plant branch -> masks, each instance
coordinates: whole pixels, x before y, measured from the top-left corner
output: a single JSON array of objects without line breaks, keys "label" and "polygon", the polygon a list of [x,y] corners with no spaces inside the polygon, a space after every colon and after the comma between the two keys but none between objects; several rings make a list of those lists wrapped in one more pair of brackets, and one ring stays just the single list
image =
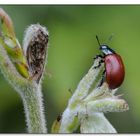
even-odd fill
[{"label": "plant branch", "polygon": [[[102,66],[96,69],[93,67],[97,66],[100,60],[100,58],[98,59],[96,59],[93,65],[89,70],[87,74],[83,77],[78,86],[73,95],[70,99],[67,107],[63,113],[62,117],[61,124],[59,132],[62,133],[72,133],[77,127],[77,126],[81,125],[80,124],[78,120],[77,123],[73,123],[76,116],[79,115],[76,113],[80,112],[77,110],[81,107],[79,107],[81,103],[81,100],[85,98],[88,94],[88,92],[91,86],[95,81],[95,80],[100,72],[101,72],[103,65],[100,65]],[[73,124],[73,127],[71,127],[72,129],[69,129],[70,127],[68,127],[72,125]]]},{"label": "plant branch", "polygon": [[[15,36],[14,30],[13,28],[12,21],[8,15],[3,11],[5,10],[0,9],[0,15],[2,23],[2,27],[0,34],[0,68],[5,78],[19,94],[23,102],[26,118],[27,126],[29,134],[30,133],[47,133],[47,131],[44,113],[43,102],[42,96],[41,85],[40,80],[44,72],[44,68],[42,65],[42,70],[39,76],[39,79],[40,77],[38,84],[31,74],[29,70],[28,65],[26,61],[26,57],[24,55],[19,43]],[[38,24],[33,27],[37,27],[39,31],[43,32],[44,33],[45,32],[45,28]],[[42,37],[48,37],[48,34],[43,34],[44,36]],[[42,60],[45,66],[45,61],[46,59]],[[47,54],[45,52],[45,59]],[[36,34],[38,33],[37,31]],[[25,46],[28,47],[30,46]]]},{"label": "plant branch", "polygon": [[45,133],[47,132],[46,127],[44,114],[43,110],[42,99],[42,95],[40,86],[35,83],[24,78],[16,71],[16,69],[9,59],[7,54],[4,48],[0,45],[0,65],[1,71],[3,74],[5,78],[20,95],[22,98],[22,99],[24,106],[26,117],[27,124],[29,133]]},{"label": "plant branch", "polygon": [[[115,129],[107,119],[104,115],[104,113],[109,112],[121,112],[125,111],[129,109],[129,107],[125,100],[121,99],[120,100],[120,96],[115,96],[117,89],[113,90],[108,89],[108,85],[105,81],[102,85],[103,86],[98,86],[102,78],[99,73],[101,73],[103,68],[103,63],[100,67],[96,68],[95,67],[99,64],[100,58],[96,58],[93,65],[89,70],[87,74],[83,77],[73,95],[70,99],[68,105],[62,115],[62,118],[60,122],[60,128],[56,127],[56,129],[59,129],[59,133],[72,133],[77,130],[78,126],[80,126],[80,132],[83,133],[118,133]],[[55,125],[54,123],[53,127],[55,131],[53,132],[58,132],[55,130]],[[91,91],[90,90],[93,84],[95,85]]]}]

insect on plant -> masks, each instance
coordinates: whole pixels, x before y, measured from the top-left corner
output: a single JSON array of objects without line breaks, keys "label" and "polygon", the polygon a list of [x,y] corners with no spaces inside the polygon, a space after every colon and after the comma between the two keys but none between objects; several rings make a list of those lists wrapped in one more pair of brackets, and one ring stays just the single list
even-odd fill
[{"label": "insect on plant", "polygon": [[105,69],[103,73],[102,82],[101,80],[100,87],[102,84],[104,80],[105,82],[105,79],[108,84],[110,89],[114,89],[119,87],[122,83],[124,79],[125,73],[125,69],[121,56],[118,54],[112,49],[107,45],[103,44],[104,45],[100,44],[98,36],[96,36],[96,38],[100,47],[99,49],[102,51],[103,55],[97,55],[96,58],[99,57],[101,57],[102,58],[100,62],[99,61],[99,65],[94,68],[96,68],[100,66],[102,62],[103,63],[105,64]]}]

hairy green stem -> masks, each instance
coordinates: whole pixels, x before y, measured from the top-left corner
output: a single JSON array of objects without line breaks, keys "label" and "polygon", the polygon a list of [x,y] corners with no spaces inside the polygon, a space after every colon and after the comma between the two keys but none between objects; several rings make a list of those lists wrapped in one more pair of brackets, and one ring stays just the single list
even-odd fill
[{"label": "hairy green stem", "polygon": [[[100,58],[96,60],[95,60],[94,64],[92,66],[89,70],[88,72],[82,79],[78,85],[78,86],[74,93],[73,92],[73,96],[70,99],[68,103],[68,105],[64,112],[63,112],[60,128],[59,133],[71,133],[76,129],[79,124],[79,122],[73,123],[75,118],[78,114],[78,113],[81,109],[81,103],[84,101],[82,101],[88,94],[89,90],[91,86],[95,81],[95,80],[100,72],[101,72],[103,65],[101,65],[101,67],[96,69],[93,67],[97,66],[100,60]],[[72,129],[69,129],[71,125],[73,125]]]},{"label": "hairy green stem", "polygon": [[44,113],[43,113],[44,111],[42,101],[42,97],[41,88],[37,85],[35,86],[34,84],[27,87],[26,91],[22,94],[22,98],[25,110],[26,117],[28,129],[29,133],[45,133],[47,132],[45,124],[46,124],[45,121]]},{"label": "hairy green stem", "polygon": [[6,79],[12,86],[20,95],[23,102],[25,111],[27,124],[29,133],[46,133],[47,131],[46,127],[45,120],[42,103],[42,95],[40,85],[34,82],[24,78],[19,74],[8,56],[7,53],[3,47],[3,46],[0,45],[0,67],[1,71]]}]

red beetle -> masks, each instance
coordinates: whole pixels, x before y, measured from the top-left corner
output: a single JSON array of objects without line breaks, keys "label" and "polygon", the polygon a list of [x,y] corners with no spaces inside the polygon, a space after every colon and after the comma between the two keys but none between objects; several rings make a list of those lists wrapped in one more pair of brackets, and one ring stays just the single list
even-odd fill
[{"label": "red beetle", "polygon": [[[97,35],[96,37],[100,47],[100,49],[103,53],[103,57],[102,55],[98,55],[97,57],[101,57],[102,59],[102,61],[98,64],[101,65],[99,64],[103,62],[105,63],[105,67],[104,76],[103,74],[104,78],[102,80],[101,85],[102,83],[105,79],[108,84],[110,89],[114,89],[119,87],[122,83],[124,79],[125,74],[125,70],[123,62],[121,56],[119,55],[113,50],[106,45],[100,45],[100,43]],[[98,65],[97,67],[99,67]]]}]

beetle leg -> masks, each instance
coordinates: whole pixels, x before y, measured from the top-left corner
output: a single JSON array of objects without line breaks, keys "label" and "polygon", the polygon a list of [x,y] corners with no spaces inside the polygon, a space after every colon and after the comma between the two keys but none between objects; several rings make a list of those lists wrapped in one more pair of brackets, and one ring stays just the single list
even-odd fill
[{"label": "beetle leg", "polygon": [[93,68],[95,69],[100,67],[103,62],[104,64],[104,59],[101,59],[99,62],[99,64]]},{"label": "beetle leg", "polygon": [[101,87],[103,83],[105,80],[105,71],[106,73],[105,69],[102,74],[102,78],[100,82],[99,83],[98,87]]},{"label": "beetle leg", "polygon": [[100,53],[99,55],[97,55],[93,58],[94,60],[98,58],[104,58],[104,55],[103,57]]},{"label": "beetle leg", "polygon": [[105,56],[100,54],[98,56],[97,54],[94,58],[94,60],[98,58],[101,58],[101,60],[100,60],[98,65],[94,67],[95,69],[100,67],[103,62],[104,64],[104,58]]}]

